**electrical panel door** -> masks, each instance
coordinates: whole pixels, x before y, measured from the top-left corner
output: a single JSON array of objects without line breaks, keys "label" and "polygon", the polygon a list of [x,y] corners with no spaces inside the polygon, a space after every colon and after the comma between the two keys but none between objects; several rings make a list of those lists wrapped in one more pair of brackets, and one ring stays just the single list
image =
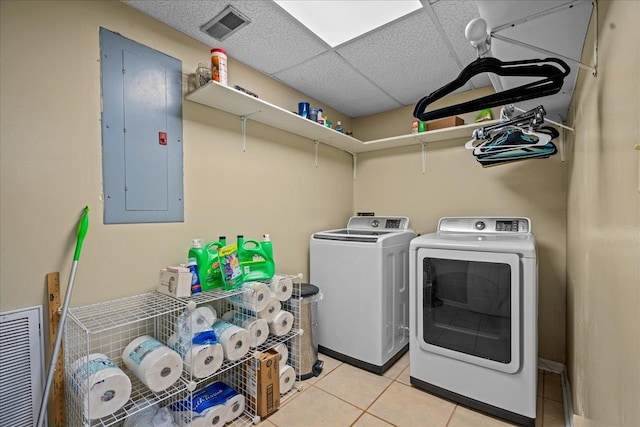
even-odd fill
[{"label": "electrical panel door", "polygon": [[181,61],[102,28],[100,28],[102,101],[102,143],[104,190],[104,223],[182,222],[184,218],[182,128]]}]

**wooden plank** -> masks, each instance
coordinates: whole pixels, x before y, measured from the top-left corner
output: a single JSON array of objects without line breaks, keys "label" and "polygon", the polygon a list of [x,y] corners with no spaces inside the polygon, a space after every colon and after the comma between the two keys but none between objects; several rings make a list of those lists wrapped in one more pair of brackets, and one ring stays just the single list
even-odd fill
[{"label": "wooden plank", "polygon": [[[65,403],[63,349],[61,346],[55,369],[55,373],[53,379],[49,407],[49,419],[52,420],[54,427],[65,427]],[[59,272],[47,273],[48,303],[49,335],[49,354],[51,355],[53,352],[60,321],[60,293]]]}]

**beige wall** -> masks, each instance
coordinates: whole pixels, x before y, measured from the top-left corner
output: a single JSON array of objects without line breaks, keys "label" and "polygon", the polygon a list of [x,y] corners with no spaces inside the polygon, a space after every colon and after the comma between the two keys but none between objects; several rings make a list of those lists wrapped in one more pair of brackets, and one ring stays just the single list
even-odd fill
[{"label": "beige wall", "polygon": [[[587,72],[581,72],[572,105],[572,122],[577,131],[568,151],[568,167],[567,311],[568,359],[567,364],[572,387],[574,410],[583,426],[640,426],[640,151],[634,151],[634,144],[640,143],[640,39],[640,1],[599,1],[598,74],[596,78]],[[592,50],[595,32],[593,24],[582,61],[593,64]]]},{"label": "beige wall", "polygon": [[[24,2],[2,0],[0,8],[1,78],[0,227],[1,245],[0,312],[45,303],[45,274],[60,271],[63,293],[68,280],[75,243],[75,228],[83,206],[91,205],[90,226],[83,249],[72,300],[75,306],[154,290],[160,267],[183,262],[193,236],[215,241],[220,233],[232,238],[241,233],[253,237],[271,233],[279,272],[302,273],[308,278],[308,238],[313,231],[345,225],[352,209],[351,155],[322,145],[318,169],[314,165],[314,142],[253,122],[248,123],[247,152],[242,152],[239,117],[185,101],[183,108],[185,219],[184,223],[160,224],[103,225],[100,112],[99,26],[103,27],[182,60],[184,73],[193,73],[198,62],[207,61],[210,48],[116,1]],[[299,100],[308,98],[230,59],[229,83],[249,88],[271,103],[295,110]],[[326,109],[334,120],[341,117],[330,109]]]}]

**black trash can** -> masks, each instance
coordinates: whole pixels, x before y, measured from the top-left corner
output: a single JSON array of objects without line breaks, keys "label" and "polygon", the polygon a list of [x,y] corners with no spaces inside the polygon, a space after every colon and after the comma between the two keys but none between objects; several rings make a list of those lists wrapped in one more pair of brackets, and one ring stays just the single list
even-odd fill
[{"label": "black trash can", "polygon": [[317,303],[323,298],[319,288],[313,284],[302,283],[299,288],[295,284],[293,288],[293,297],[300,298],[300,327],[303,331],[302,335],[295,336],[294,343],[295,351],[299,351],[300,357],[300,379],[305,380],[314,376],[319,376],[322,371],[323,362],[318,359],[317,324]]}]

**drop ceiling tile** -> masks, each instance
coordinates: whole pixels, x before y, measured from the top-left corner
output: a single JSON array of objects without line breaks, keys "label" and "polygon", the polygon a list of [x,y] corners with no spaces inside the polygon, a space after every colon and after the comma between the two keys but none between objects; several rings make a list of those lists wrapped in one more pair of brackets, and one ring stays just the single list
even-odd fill
[{"label": "drop ceiling tile", "polygon": [[[196,0],[184,1],[160,0],[121,0],[127,4],[192,37],[212,47],[220,47],[226,50],[229,56],[263,73],[272,74],[307,60],[325,51],[328,47],[272,1],[237,0],[207,1]],[[251,23],[226,39],[221,43],[200,30],[200,27],[208,22],[224,9],[229,4],[250,19]]]},{"label": "drop ceiling tile", "polygon": [[447,83],[461,70],[450,54],[448,47],[435,27],[426,11],[421,10],[384,28],[338,48],[337,52],[355,67],[358,71],[371,80],[383,90],[404,105],[409,105]]},{"label": "drop ceiling tile", "polygon": [[[474,19],[480,17],[476,3],[463,0],[452,0],[448,1],[439,1],[432,6],[434,11],[444,30],[456,54],[464,67],[474,61],[477,57],[476,49],[473,48],[465,36],[465,29],[467,24]],[[491,85],[486,72],[471,79],[474,88],[477,88]]]},{"label": "drop ceiling tile", "polygon": [[388,96],[369,81],[351,68],[335,53],[329,52],[300,65],[275,74],[275,78],[303,93],[351,117],[357,117],[400,107],[400,104]]},{"label": "drop ceiling tile", "polygon": [[574,0],[547,0],[525,1],[486,0],[476,1],[480,14],[487,22],[489,31],[501,25],[565,4],[569,3]]}]

